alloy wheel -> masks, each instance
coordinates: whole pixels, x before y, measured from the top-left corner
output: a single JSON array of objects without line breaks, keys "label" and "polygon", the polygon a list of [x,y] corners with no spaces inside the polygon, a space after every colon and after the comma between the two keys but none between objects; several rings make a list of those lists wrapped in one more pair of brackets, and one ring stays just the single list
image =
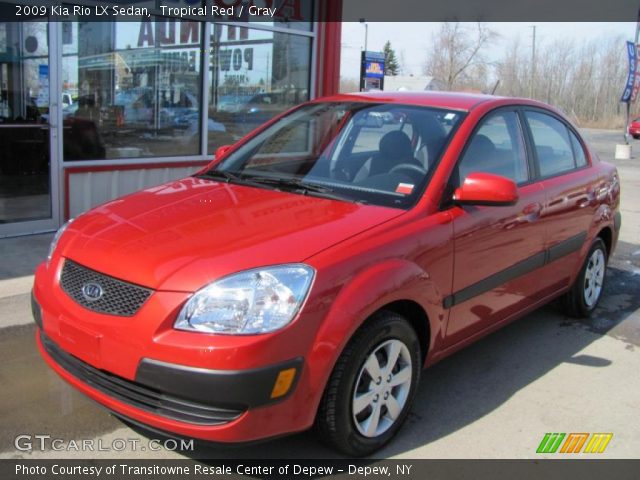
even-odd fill
[{"label": "alloy wheel", "polygon": [[593,252],[588,261],[584,276],[584,286],[583,291],[585,304],[589,307],[592,307],[599,299],[602,289],[605,273],[605,259],[603,251],[600,249],[593,250]]},{"label": "alloy wheel", "polygon": [[400,416],[407,401],[412,381],[412,358],[406,345],[398,339],[391,339],[380,344],[371,352],[361,367],[356,380],[352,401],[352,414],[355,425],[360,433],[365,437],[374,438],[386,432]]}]

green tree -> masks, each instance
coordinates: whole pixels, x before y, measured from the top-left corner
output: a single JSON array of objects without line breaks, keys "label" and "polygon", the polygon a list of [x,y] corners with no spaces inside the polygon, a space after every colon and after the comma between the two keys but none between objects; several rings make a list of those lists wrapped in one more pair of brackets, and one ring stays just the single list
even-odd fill
[{"label": "green tree", "polygon": [[396,76],[399,74],[400,67],[395,50],[391,46],[390,41],[387,41],[383,47],[383,51],[385,59],[385,75]]}]

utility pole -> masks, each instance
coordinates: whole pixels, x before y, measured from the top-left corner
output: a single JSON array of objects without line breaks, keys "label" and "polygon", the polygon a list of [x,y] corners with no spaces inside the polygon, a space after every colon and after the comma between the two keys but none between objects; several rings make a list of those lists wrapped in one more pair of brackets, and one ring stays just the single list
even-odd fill
[{"label": "utility pole", "polygon": [[365,29],[364,49],[365,53],[367,51],[368,35],[368,25],[365,19],[366,18],[361,18],[360,17],[359,22],[364,25]]},{"label": "utility pole", "polygon": [[532,28],[532,45],[531,68],[530,91],[529,97],[533,99],[534,94],[535,72],[535,59],[536,37],[536,26],[534,25],[529,28]]},{"label": "utility pole", "polygon": [[365,29],[364,49],[361,53],[361,63],[360,86],[360,91],[365,91],[365,67],[367,51],[368,33],[368,25],[364,17],[359,19],[360,24],[364,25]]}]

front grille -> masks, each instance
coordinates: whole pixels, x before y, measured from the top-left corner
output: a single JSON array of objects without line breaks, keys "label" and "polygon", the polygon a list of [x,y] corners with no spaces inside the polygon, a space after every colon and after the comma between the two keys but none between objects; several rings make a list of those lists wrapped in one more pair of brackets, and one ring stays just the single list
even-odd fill
[{"label": "front grille", "polygon": [[183,422],[200,425],[218,425],[227,423],[237,418],[244,413],[244,410],[235,410],[216,407],[175,397],[137,383],[95,368],[64,351],[41,331],[40,336],[43,347],[52,359],[73,376],[92,387],[122,402],[155,414]]},{"label": "front grille", "polygon": [[[152,290],[105,275],[82,266],[68,259],[65,259],[60,280],[61,287],[75,302],[88,309],[96,312],[120,316],[134,316],[151,294]],[[96,284],[102,288],[102,295],[99,299],[91,300],[83,293],[83,288],[88,284]]]}]

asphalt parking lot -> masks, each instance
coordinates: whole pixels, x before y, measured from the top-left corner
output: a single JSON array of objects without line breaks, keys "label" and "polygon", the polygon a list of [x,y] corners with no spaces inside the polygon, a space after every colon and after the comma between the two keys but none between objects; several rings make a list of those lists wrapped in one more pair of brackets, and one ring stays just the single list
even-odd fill
[{"label": "asphalt parking lot", "polygon": [[[546,432],[612,432],[614,436],[602,458],[637,458],[640,450],[640,422],[636,421],[640,407],[640,354],[640,141],[634,141],[635,158],[625,161],[613,161],[614,145],[622,140],[621,133],[603,130],[584,130],[585,135],[603,158],[614,162],[619,169],[622,186],[622,229],[618,248],[610,262],[604,297],[593,320],[579,321],[563,316],[555,305],[550,304],[425,371],[413,411],[398,437],[375,457],[418,458],[535,458],[537,446]],[[335,454],[318,443],[311,433],[307,432],[256,445],[235,447],[195,444],[195,451],[172,452],[173,443],[152,450],[147,440],[160,436],[129,427],[69,387],[44,365],[35,348],[29,301],[33,267],[46,255],[51,234],[0,240],[0,354],[0,458],[184,458],[333,458]],[[45,435],[64,440],[56,444],[64,450],[54,451],[48,441],[45,450],[21,451],[14,448],[14,440],[18,434]],[[94,440],[95,451],[66,450],[71,441]],[[127,444],[123,452],[117,452],[123,441]]]}]

